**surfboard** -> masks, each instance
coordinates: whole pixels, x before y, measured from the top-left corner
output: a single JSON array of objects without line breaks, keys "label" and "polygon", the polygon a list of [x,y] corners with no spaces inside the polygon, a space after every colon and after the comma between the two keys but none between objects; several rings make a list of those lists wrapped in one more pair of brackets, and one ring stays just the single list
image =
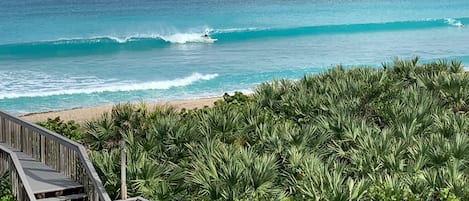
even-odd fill
[{"label": "surfboard", "polygon": [[213,43],[219,39],[215,39],[210,37],[203,37],[203,41],[207,43]]}]

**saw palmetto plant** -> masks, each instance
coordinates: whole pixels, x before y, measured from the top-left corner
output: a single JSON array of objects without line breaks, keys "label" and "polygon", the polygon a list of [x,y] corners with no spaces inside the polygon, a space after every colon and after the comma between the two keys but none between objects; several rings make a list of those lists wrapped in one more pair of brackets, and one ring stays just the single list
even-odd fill
[{"label": "saw palmetto plant", "polygon": [[118,140],[125,140],[127,147],[127,169],[128,191],[130,195],[142,195],[153,200],[469,200],[469,74],[464,72],[461,63],[456,61],[436,61],[420,65],[417,57],[409,60],[397,59],[380,67],[348,67],[338,66],[317,74],[308,74],[298,80],[277,80],[259,85],[251,96],[237,93],[233,96],[226,95],[212,107],[185,110],[163,107],[151,109],[138,105],[125,104],[116,106],[112,112],[88,123],[84,128],[83,143],[89,147],[92,159],[109,193],[116,198],[120,190]]}]

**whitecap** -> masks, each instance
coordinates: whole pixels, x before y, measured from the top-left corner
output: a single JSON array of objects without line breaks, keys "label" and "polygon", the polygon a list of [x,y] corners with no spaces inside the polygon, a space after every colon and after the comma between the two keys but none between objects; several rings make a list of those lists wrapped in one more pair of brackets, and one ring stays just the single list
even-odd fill
[{"label": "whitecap", "polygon": [[[36,89],[29,91],[21,90],[24,92],[18,92],[19,90],[11,91],[0,93],[0,99],[14,98],[27,97],[41,97],[57,95],[87,94],[107,92],[121,92],[125,91],[148,90],[162,90],[169,89],[175,87],[181,87],[190,85],[199,81],[205,81],[213,79],[219,75],[217,74],[208,74],[194,73],[186,77],[178,78],[170,80],[155,81],[147,82],[140,83],[127,81],[128,82],[105,82],[102,80],[96,80],[93,84],[87,85],[83,83],[67,83],[67,85],[71,87],[68,89],[59,89],[60,86],[48,87],[50,88],[45,87],[41,89]],[[59,82],[60,85],[64,84],[64,82]]]}]

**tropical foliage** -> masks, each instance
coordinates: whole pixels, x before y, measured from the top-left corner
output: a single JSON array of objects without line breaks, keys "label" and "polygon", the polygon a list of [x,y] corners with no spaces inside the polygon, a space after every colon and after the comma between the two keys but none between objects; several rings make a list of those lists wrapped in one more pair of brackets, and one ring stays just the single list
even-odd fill
[{"label": "tropical foliage", "polygon": [[14,201],[13,195],[12,195],[10,187],[10,179],[8,174],[5,170],[5,172],[0,172],[0,201]]},{"label": "tropical foliage", "polygon": [[57,133],[76,141],[80,141],[83,137],[82,132],[78,129],[80,129],[80,125],[72,121],[65,122],[58,117],[57,117],[53,119],[49,117],[46,121],[38,122],[37,124],[50,130],[52,130],[56,132]]},{"label": "tropical foliage", "polygon": [[115,106],[112,112],[88,123],[83,127],[84,135],[83,143],[90,149],[92,159],[109,193],[116,198],[120,193],[118,140],[125,140],[127,146],[129,195],[141,195],[154,200],[469,200],[469,74],[464,72],[461,62],[443,60],[419,65],[418,58],[408,60],[396,59],[391,63],[385,63],[382,68],[337,66],[323,73],[306,75],[300,80],[277,80],[259,85],[252,96],[237,93],[233,96],[225,95],[223,100],[216,102],[214,106],[190,110],[179,110],[169,107],[158,107],[151,110],[141,105],[124,104]]}]

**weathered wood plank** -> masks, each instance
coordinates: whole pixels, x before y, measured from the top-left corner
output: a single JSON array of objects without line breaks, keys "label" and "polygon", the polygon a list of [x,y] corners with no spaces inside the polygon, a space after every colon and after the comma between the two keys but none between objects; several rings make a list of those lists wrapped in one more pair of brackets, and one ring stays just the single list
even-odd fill
[{"label": "weathered wood plank", "polygon": [[46,167],[51,169],[84,186],[84,188],[90,199],[104,201],[111,201],[103,186],[97,173],[88,157],[85,149],[82,145],[39,126],[25,121],[1,111],[0,112],[0,142],[4,143],[28,156]]},{"label": "weathered wood plank", "polygon": [[87,197],[87,195],[82,193],[80,194],[76,194],[64,196],[55,197],[51,198],[39,199],[36,201],[60,201],[73,200],[85,198]]},{"label": "weathered wood plank", "polygon": [[0,144],[0,172],[8,171],[10,179],[11,187],[11,192],[14,197],[18,200],[25,201],[34,201],[36,200],[33,193],[31,188],[27,180],[27,177],[24,172],[21,166],[21,163],[18,158],[16,154],[8,148]]},{"label": "weathered wood plank", "polygon": [[82,187],[82,185],[72,180],[61,173],[52,169],[44,164],[17,150],[12,148],[5,144],[0,143],[2,146],[6,147],[16,154],[19,160],[28,181],[34,194],[40,193],[53,192],[67,189],[76,188]]}]

